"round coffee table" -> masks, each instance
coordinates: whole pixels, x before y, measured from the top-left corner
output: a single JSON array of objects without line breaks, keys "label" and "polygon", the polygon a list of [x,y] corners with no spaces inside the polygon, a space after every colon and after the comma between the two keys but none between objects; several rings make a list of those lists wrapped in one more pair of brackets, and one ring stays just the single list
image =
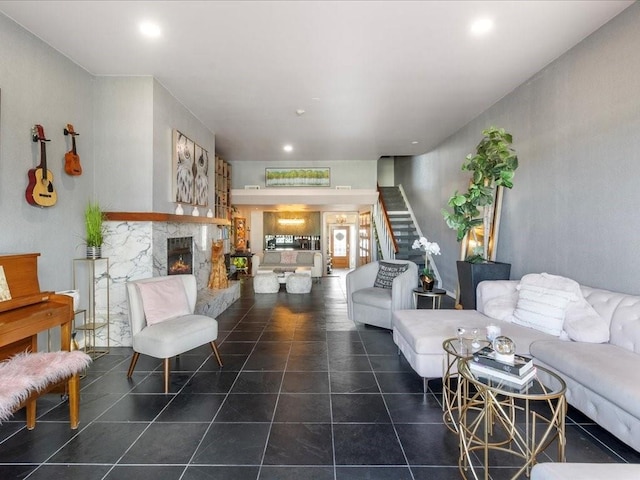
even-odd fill
[{"label": "round coffee table", "polygon": [[461,340],[456,337],[444,340],[443,345],[443,349],[445,353],[444,366],[442,381],[443,386],[442,391],[443,423],[453,432],[459,433],[458,422],[460,409],[467,396],[467,384],[457,371],[457,365],[460,360],[468,359],[472,358],[473,353],[491,344],[488,340],[477,338],[477,345],[472,345],[472,338],[464,338]]},{"label": "round coffee table", "polygon": [[528,476],[538,456],[555,442],[557,446],[557,457],[554,461],[565,462],[565,428],[566,402],[565,396],[566,384],[556,373],[536,365],[536,376],[524,386],[518,387],[505,384],[503,380],[495,378],[475,375],[469,368],[470,359],[461,359],[458,364],[458,369],[461,379],[469,384],[468,392],[473,392],[463,400],[460,410],[458,428],[460,444],[459,468],[463,478],[467,478],[468,470],[471,470],[470,478],[486,480],[490,478],[490,457],[496,460],[496,453],[505,453],[522,460],[513,466],[520,467],[511,478],[519,478],[523,473]]},{"label": "round coffee table", "polygon": [[427,297],[431,298],[432,302],[432,309],[440,309],[441,302],[441,298],[446,294],[446,290],[434,288],[433,290],[429,291],[424,290],[421,286],[413,289],[414,305],[416,309],[418,306],[418,297]]}]

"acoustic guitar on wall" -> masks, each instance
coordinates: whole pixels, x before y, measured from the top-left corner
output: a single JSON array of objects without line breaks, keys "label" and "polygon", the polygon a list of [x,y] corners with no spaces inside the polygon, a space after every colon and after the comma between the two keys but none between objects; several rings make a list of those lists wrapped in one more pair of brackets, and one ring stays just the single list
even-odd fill
[{"label": "acoustic guitar on wall", "polygon": [[40,163],[35,169],[30,169],[28,173],[29,184],[28,184],[25,195],[28,203],[35,206],[46,207],[52,207],[57,201],[57,196],[53,184],[53,174],[47,169],[46,152],[46,142],[48,141],[45,136],[43,127],[40,125],[35,125],[33,129],[33,142],[40,142],[40,154],[41,158]]},{"label": "acoustic guitar on wall", "polygon": [[80,134],[75,132],[72,124],[68,124],[64,130],[64,136],[70,135],[72,139],[72,150],[65,154],[65,164],[64,169],[67,174],[73,176],[78,176],[82,174],[82,168],[80,163],[80,159],[76,149],[76,141],[75,137]]}]

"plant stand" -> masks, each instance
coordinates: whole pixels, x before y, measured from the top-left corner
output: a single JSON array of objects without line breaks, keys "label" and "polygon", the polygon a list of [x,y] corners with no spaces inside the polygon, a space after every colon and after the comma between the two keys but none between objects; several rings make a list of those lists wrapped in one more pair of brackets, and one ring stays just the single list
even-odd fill
[{"label": "plant stand", "polygon": [[508,280],[510,277],[510,271],[511,265],[507,263],[496,262],[480,263],[473,263],[465,261],[457,261],[457,266],[459,285],[459,303],[463,309],[476,310],[476,292],[477,286],[481,281],[488,280]]}]

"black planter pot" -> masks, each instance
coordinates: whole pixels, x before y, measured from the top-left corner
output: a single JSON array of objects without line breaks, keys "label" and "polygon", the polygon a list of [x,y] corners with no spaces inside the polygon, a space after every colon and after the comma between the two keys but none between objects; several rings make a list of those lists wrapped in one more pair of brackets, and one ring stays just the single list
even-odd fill
[{"label": "black planter pot", "polygon": [[510,271],[511,265],[507,263],[496,262],[482,263],[472,263],[465,261],[457,261],[457,267],[460,293],[459,298],[460,303],[464,309],[476,310],[476,290],[477,286],[481,281],[488,280],[508,280],[510,277]]}]

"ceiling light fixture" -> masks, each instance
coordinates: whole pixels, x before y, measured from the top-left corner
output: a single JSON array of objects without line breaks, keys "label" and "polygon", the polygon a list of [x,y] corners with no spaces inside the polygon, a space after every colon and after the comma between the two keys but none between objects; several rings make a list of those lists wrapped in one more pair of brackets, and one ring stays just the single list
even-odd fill
[{"label": "ceiling light fixture", "polygon": [[305,114],[307,112],[303,109],[298,109],[295,111],[296,115],[301,116]]},{"label": "ceiling light fixture", "polygon": [[420,142],[416,141],[412,141],[411,143],[412,145],[416,145]]},{"label": "ceiling light fixture", "polygon": [[301,218],[282,218],[277,220],[279,224],[284,225],[301,225],[305,223],[305,219]]},{"label": "ceiling light fixture", "polygon": [[150,38],[158,38],[161,34],[161,30],[158,24],[151,22],[146,21],[139,24],[139,28],[140,32],[144,35]]},{"label": "ceiling light fixture", "polygon": [[484,17],[478,19],[473,22],[470,29],[472,34],[477,35],[482,35],[486,34],[493,29],[494,24],[492,19]]},{"label": "ceiling light fixture", "polygon": [[292,152],[293,150],[293,146],[288,144],[286,145],[284,145],[283,150],[286,152]]}]

